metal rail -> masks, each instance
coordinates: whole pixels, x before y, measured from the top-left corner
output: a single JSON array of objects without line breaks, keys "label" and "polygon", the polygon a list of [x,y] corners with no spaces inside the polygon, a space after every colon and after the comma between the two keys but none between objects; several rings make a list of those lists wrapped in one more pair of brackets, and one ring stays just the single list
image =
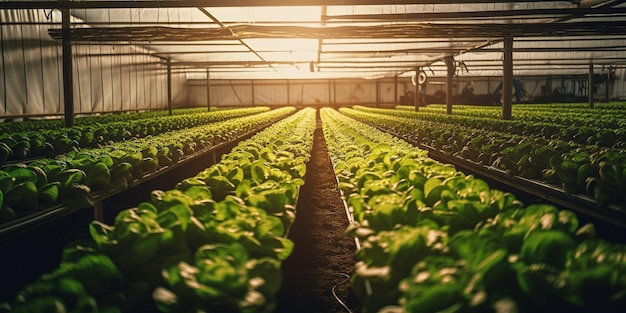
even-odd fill
[{"label": "metal rail", "polygon": [[[430,4],[456,4],[479,3],[494,3],[547,2],[542,0],[429,0],[290,0],[248,0],[244,1],[222,0],[150,0],[120,1],[116,0],[104,1],[71,1],[64,3],[56,1],[8,1],[0,2],[0,9],[51,9],[49,8],[88,9],[125,8],[177,8],[200,7],[246,7],[269,6],[318,6],[322,5],[333,6],[339,5],[344,6],[371,5],[395,5]],[[571,3],[576,3],[581,2],[572,0]]]}]

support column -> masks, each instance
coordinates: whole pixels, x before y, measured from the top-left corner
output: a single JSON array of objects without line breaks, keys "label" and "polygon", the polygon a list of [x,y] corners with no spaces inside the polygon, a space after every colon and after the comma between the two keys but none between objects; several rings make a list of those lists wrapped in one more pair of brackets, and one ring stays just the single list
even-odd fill
[{"label": "support column", "polygon": [[512,53],[513,41],[513,37],[504,37],[503,75],[502,96],[502,119],[507,120],[512,119],[512,96],[513,70]]},{"label": "support column", "polygon": [[446,114],[450,115],[452,114],[453,90],[453,78],[456,71],[454,60],[453,56],[448,56],[444,58],[447,69],[446,84]]},{"label": "support column", "polygon": [[207,106],[207,110],[210,111],[211,111],[210,91],[210,72],[208,67],[206,70],[206,88]]},{"label": "support column", "polygon": [[607,66],[607,73],[605,87],[605,101],[607,104],[610,100],[610,84],[611,72],[611,68]]},{"label": "support column", "polygon": [[251,89],[251,98],[252,106],[255,106],[255,95],[254,80],[252,80],[250,81]]},{"label": "support column", "polygon": [[171,60],[169,57],[167,60],[167,95],[168,109],[168,113],[171,117],[172,113],[172,99],[171,80]]},{"label": "support column", "polygon": [[394,108],[398,103],[398,75],[395,75],[394,78],[394,98],[393,102]]},{"label": "support column", "polygon": [[[290,83],[289,79],[286,80],[287,88],[286,94],[287,96],[287,106],[290,106]],[[330,99],[329,97],[329,101],[330,103]]]},{"label": "support column", "polygon": [[380,105],[379,94],[379,90],[380,84],[379,79],[376,79],[376,84],[375,82],[376,88],[375,96],[376,98],[376,107],[379,107]]},{"label": "support column", "polygon": [[588,100],[589,108],[594,108],[594,87],[593,66],[593,62],[591,59],[589,64],[588,79]]},{"label": "support column", "polygon": [[334,80],[330,80],[330,79],[326,82],[328,82],[328,90],[329,104],[332,103],[334,107],[335,103],[336,96],[335,91],[335,84]]},{"label": "support column", "polygon": [[70,30],[70,25],[71,27],[69,9],[62,9],[62,56],[63,60],[62,64],[63,82],[64,104],[64,112],[65,126],[70,127],[74,126],[74,118],[75,116],[74,111],[73,88],[73,76],[72,53]]},{"label": "support column", "polygon": [[415,77],[414,96],[414,109],[415,111],[419,111],[419,106],[420,102],[419,98],[420,92],[420,88],[418,80],[419,80],[419,73],[421,69],[418,67],[419,68],[415,68]]},{"label": "support column", "polygon": [[[332,88],[333,102],[333,106],[335,106],[337,105],[336,96],[336,81],[334,78],[332,81]],[[330,94],[330,91],[329,92]]]}]

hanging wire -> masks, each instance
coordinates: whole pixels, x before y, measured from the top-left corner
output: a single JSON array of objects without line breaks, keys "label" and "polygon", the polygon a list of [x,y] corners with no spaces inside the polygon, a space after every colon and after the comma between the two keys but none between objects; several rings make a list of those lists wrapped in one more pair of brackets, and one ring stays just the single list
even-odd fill
[{"label": "hanging wire", "polygon": [[118,54],[118,58],[119,62],[118,64],[120,81],[120,93],[119,91],[120,97],[120,110],[124,111],[124,98],[123,91],[124,93],[123,86],[123,58],[122,53],[123,55],[124,46],[120,46]]},{"label": "hanging wire", "polygon": [[[89,76],[89,81],[90,91],[89,89],[90,97],[90,112],[93,112],[95,108],[95,104],[93,98],[93,94],[94,92],[93,87],[93,83],[92,62],[92,58],[91,53],[92,47],[91,42],[88,42],[88,49],[89,53],[87,54],[88,58]],[[84,16],[87,16],[87,9],[85,8]]]},{"label": "hanging wire", "polygon": [[[138,104],[137,87],[137,77],[136,58],[137,48],[134,44],[132,47],[129,63],[130,62],[129,69],[128,67],[129,73],[129,81],[131,81],[132,74],[130,70],[133,70],[135,74],[135,78],[134,82],[135,88],[134,87],[135,97],[135,103],[134,107],[136,111]],[[132,101],[133,88],[129,83],[129,99],[130,105],[129,103],[129,108],[133,108]],[[129,7],[129,14],[130,26],[133,27],[133,21],[134,9]]]},{"label": "hanging wire", "polygon": [[[150,105],[152,108],[153,103],[157,103],[160,101],[158,97],[159,95],[154,93],[154,87],[158,82],[156,75],[158,75],[158,73],[155,65],[150,67],[154,67],[154,69],[150,69],[151,74],[150,77],[151,81],[150,90],[150,96],[151,102],[150,100]],[[152,101],[152,96],[154,94],[155,99],[156,100]]]},{"label": "hanging wire", "polygon": [[[146,85],[145,87],[146,80],[145,76],[146,71],[145,67],[146,62],[146,58],[145,54],[140,57],[142,62],[141,76],[143,96],[142,99],[142,106],[140,107],[145,108],[146,106]],[[142,12],[140,11],[138,15],[138,21],[140,25],[142,21],[141,18]],[[139,68],[137,66],[137,72],[139,72]],[[139,93],[138,89],[136,93]]]},{"label": "hanging wire", "polygon": [[[80,76],[80,68],[78,65],[78,59],[77,57],[73,57],[72,56],[71,61],[75,67],[75,71],[73,70],[72,72],[76,72],[76,76],[78,89],[79,101],[79,110],[78,114],[83,112],[82,103],[81,91]],[[70,55],[75,55],[77,50],[74,45],[70,45],[70,50],[72,54]],[[70,23],[70,28],[74,28],[76,27],[74,23],[72,23],[72,16],[70,13],[69,17]],[[73,84],[73,79],[68,83]],[[63,80],[64,84],[67,83],[65,79]],[[76,112],[73,112],[73,115],[76,116]],[[74,89],[72,87],[72,93]],[[72,101],[72,102],[74,106],[74,101]],[[75,97],[72,98],[75,99]]]},{"label": "hanging wire", "polygon": [[[6,77],[6,66],[5,62],[4,43],[4,33],[2,25],[0,23],[0,48],[2,65],[3,89],[3,94],[4,114],[8,113],[7,112],[7,98]],[[4,14],[4,11],[1,13],[0,14]]]},{"label": "hanging wire", "polygon": [[142,66],[142,75],[143,93],[142,106],[143,108],[147,107],[146,103],[147,103],[146,97],[147,99],[146,90],[146,66],[147,62],[146,59],[146,55],[143,55],[142,58],[143,59]]},{"label": "hanging wire", "polygon": [[[114,60],[113,53],[115,49],[115,45],[111,45],[110,47],[111,53],[110,62],[109,60],[110,66],[110,84],[109,84],[111,91],[111,111],[115,111],[115,107],[114,102],[115,102],[113,77],[114,65]],[[109,28],[111,25],[111,14],[110,9],[107,9]]]},{"label": "hanging wire", "polygon": [[[126,108],[126,110],[130,110],[130,104],[128,103],[131,100],[124,96],[124,85],[123,81],[124,77],[124,65],[126,52],[130,45],[120,45],[118,54],[119,64],[118,66],[119,68],[120,93],[119,91],[120,98],[120,108],[123,112]],[[129,101],[126,102],[127,98]]]},{"label": "hanging wire", "polygon": [[[62,88],[61,84],[62,80],[61,75],[59,63],[61,59],[59,55],[59,48],[60,50],[62,44],[61,42],[57,42],[56,47],[56,65],[57,71],[57,87],[59,99],[58,98],[58,103],[59,105],[57,109],[57,112],[61,112],[62,100],[62,94],[61,90]],[[51,20],[49,23],[54,24],[54,20]],[[52,17],[52,12],[51,15]]]},{"label": "hanging wire", "polygon": [[89,88],[90,100],[90,111],[92,111],[95,109],[95,105],[93,97],[93,76],[92,65],[93,67],[91,54],[92,52],[92,47],[91,42],[88,42],[88,47],[87,45],[88,50],[88,54],[87,55],[88,59],[89,77],[89,84],[90,90]]},{"label": "hanging wire", "polygon": [[[72,57],[75,68],[78,89],[78,93],[79,109],[80,107],[79,113],[83,112],[82,100],[81,83],[81,78],[80,71],[81,73],[80,64],[78,58],[79,57]],[[76,49],[75,49],[73,50],[78,50]]]},{"label": "hanging wire", "polygon": [[[28,87],[26,63],[27,63],[26,57],[25,53],[26,49],[24,46],[24,36],[23,23],[20,23],[19,28],[20,26],[20,30],[22,53],[24,79],[25,97],[25,105],[26,107],[22,109],[27,109],[29,104],[28,97]],[[24,14],[24,10],[18,10],[19,14],[21,20],[24,20],[22,14]]]},{"label": "hanging wire", "polygon": [[[44,71],[43,50],[42,42],[41,31],[40,15],[36,14],[35,16],[37,20],[37,30],[39,37],[39,45],[40,57],[41,79],[41,87],[42,97],[43,113],[46,113],[46,104],[45,89]],[[45,9],[44,11],[44,16],[45,14]]]},{"label": "hanging wire", "polygon": [[44,15],[48,21],[49,20],[52,19],[52,16],[54,9],[50,9],[50,12],[48,13],[47,14],[45,9],[41,10],[43,11]]},{"label": "hanging wire", "polygon": [[102,112],[106,111],[105,110],[105,106],[104,81],[104,77],[103,70],[104,72],[103,64],[102,45],[101,43],[99,46],[99,56],[98,56],[100,67],[100,77],[101,91],[102,99],[101,97],[102,105]]},{"label": "hanging wire", "polygon": [[160,21],[160,0],[157,0],[157,15],[156,24],[158,25]]}]

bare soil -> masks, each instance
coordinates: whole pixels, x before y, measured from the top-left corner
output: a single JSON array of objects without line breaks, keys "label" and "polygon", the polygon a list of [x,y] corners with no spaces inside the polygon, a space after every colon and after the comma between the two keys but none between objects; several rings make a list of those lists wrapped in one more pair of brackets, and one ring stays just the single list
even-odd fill
[{"label": "bare soil", "polygon": [[321,128],[321,123],[318,117],[318,126],[315,132],[311,159],[307,165],[306,183],[301,189],[297,205],[296,220],[289,233],[289,237],[296,244],[293,253],[282,265],[283,273],[283,285],[277,297],[277,313],[291,312],[308,313],[355,312],[357,304],[350,293],[349,278],[353,273],[355,261],[354,256],[355,246],[354,239],[344,233],[348,223],[344,205],[337,187],[335,176]]}]

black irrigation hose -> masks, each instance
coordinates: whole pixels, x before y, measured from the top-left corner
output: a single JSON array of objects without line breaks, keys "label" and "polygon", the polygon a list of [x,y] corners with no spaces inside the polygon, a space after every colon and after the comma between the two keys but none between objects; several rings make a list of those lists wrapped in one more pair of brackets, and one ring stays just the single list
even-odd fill
[{"label": "black irrigation hose", "polygon": [[[337,283],[332,287],[331,291],[334,298],[348,313],[354,313],[341,298],[337,295],[336,290],[336,288],[343,284],[347,283],[350,279],[350,275],[340,272],[334,272],[336,273],[332,273],[332,274],[341,276],[345,278],[345,279]],[[311,272],[305,272],[293,273],[290,275],[326,275],[328,274],[320,271],[313,271]]]},{"label": "black irrigation hose", "polygon": [[332,287],[332,293],[335,299],[348,313],[352,313],[351,309],[348,307],[344,301],[342,301],[336,293],[336,288],[340,285],[344,284],[350,280],[350,276],[348,274],[344,273],[337,272],[332,274],[339,275],[344,277],[346,278],[342,281],[336,284]]}]

